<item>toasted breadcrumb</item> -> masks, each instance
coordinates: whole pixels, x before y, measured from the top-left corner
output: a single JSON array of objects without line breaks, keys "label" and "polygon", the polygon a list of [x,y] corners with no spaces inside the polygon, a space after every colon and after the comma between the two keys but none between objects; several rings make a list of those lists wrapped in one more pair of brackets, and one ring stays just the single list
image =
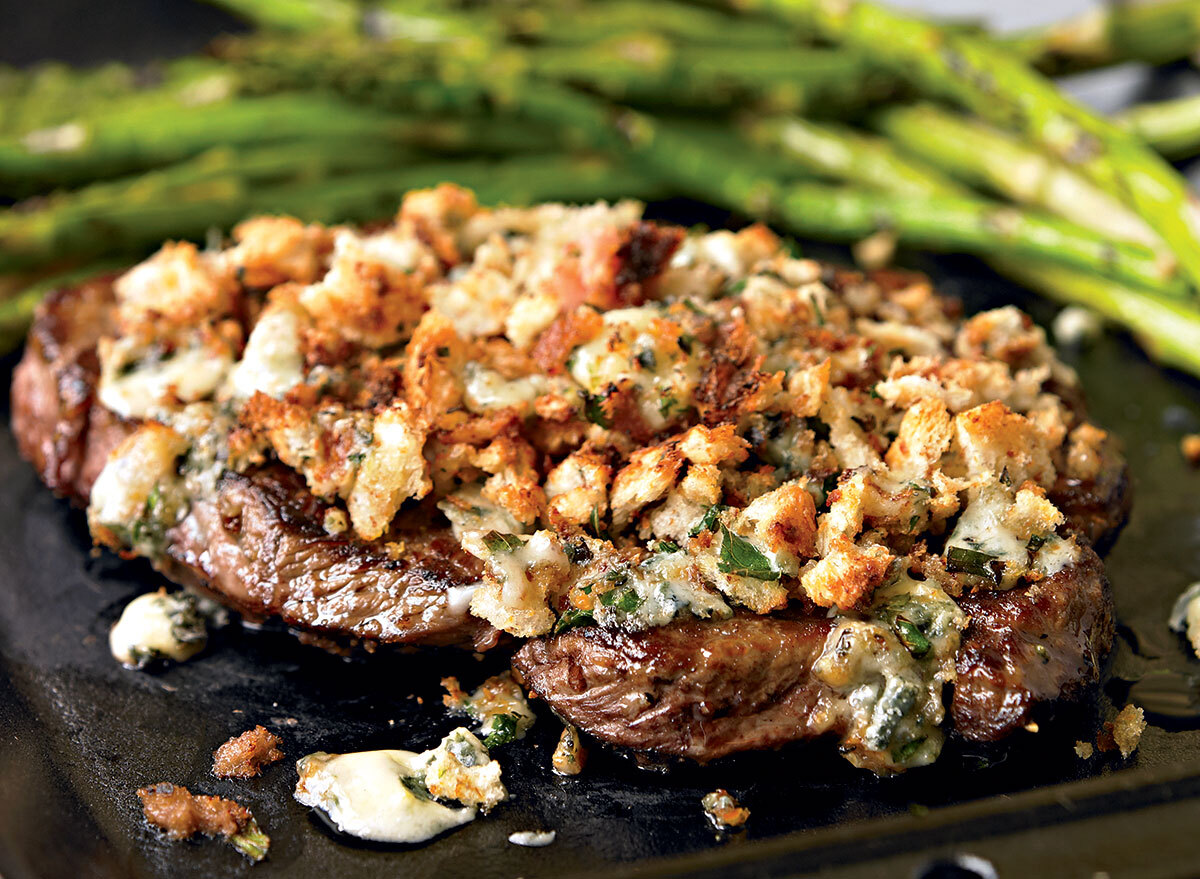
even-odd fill
[{"label": "toasted breadcrumb", "polygon": [[261,830],[250,811],[238,803],[215,796],[194,795],[184,786],[163,782],[137,790],[147,822],[163,831],[170,839],[183,840],[198,834],[226,839],[248,858],[257,862],[266,856],[270,840]]},{"label": "toasted breadcrumb", "polygon": [[1077,756],[1081,759],[1086,760],[1092,757],[1094,752],[1093,745],[1089,742],[1078,740],[1074,746],[1074,750]]},{"label": "toasted breadcrumb", "polygon": [[214,775],[224,778],[250,778],[260,774],[263,767],[283,758],[284,754],[279,748],[282,740],[260,725],[228,740],[215,751],[212,770]]},{"label": "toasted breadcrumb", "polygon": [[1127,759],[1134,752],[1147,725],[1144,718],[1144,710],[1131,704],[1125,706],[1113,720],[1105,723],[1097,736],[1097,746],[1101,752],[1106,752],[1116,749],[1120,751],[1122,758]]}]

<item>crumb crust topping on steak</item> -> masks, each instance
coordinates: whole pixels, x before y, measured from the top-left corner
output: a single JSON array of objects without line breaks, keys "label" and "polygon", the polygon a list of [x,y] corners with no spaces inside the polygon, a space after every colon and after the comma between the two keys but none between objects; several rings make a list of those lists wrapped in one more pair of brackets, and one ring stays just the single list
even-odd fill
[{"label": "crumb crust topping on steak", "polygon": [[[788,626],[803,628],[805,727],[839,733],[850,759],[881,772],[929,762],[940,750],[944,685],[964,676],[960,651],[994,602],[1017,604],[1084,571],[1104,583],[1090,546],[1115,531],[1126,502],[1123,464],[1108,433],[1087,421],[1078,381],[1027,316],[1010,306],[966,318],[921,275],[891,270],[864,275],[797,257],[765,226],[708,233],[644,221],[638,204],[482,209],[468,191],[447,185],[409,194],[392,223],[362,231],[262,216],[239,225],[224,248],[172,243],[122,276],[74,292],[74,314],[58,296],[45,305],[14,383],[14,423],[24,451],[52,487],[84,499],[95,540],[218,593],[249,614],[279,614],[296,626],[375,640],[494,645],[506,635],[532,639],[517,670],[537,681],[532,655],[552,644],[633,643],[707,625],[705,637],[784,639]],[[1107,649],[1101,621],[1094,650]]]}]

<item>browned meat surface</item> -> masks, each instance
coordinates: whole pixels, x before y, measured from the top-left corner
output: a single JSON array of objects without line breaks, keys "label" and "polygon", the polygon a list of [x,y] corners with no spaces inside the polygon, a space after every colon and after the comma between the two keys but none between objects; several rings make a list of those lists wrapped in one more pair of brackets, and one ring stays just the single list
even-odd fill
[{"label": "browned meat surface", "polygon": [[1027,722],[1030,709],[1037,703],[1077,695],[1087,685],[1098,681],[1102,660],[1112,641],[1114,626],[1112,601],[1101,560],[1089,550],[1081,563],[1031,587],[1004,593],[985,593],[961,599],[960,606],[972,617],[957,658],[958,678],[950,708],[955,728],[966,738],[985,741],[1000,739]]},{"label": "browned meat surface", "polygon": [[21,454],[33,464],[42,480],[57,493],[85,504],[92,484],[110,452],[130,430],[125,422],[95,402],[94,394],[99,375],[96,342],[109,330],[113,297],[110,279],[100,279],[51,294],[41,307],[29,337],[23,359],[14,371],[12,394],[12,424]]},{"label": "browned meat surface", "polygon": [[249,810],[235,802],[215,796],[194,795],[185,787],[164,782],[140,789],[138,793],[147,821],[165,832],[172,839],[186,839],[198,833],[210,836],[231,837],[246,829],[254,819]]},{"label": "browned meat surface", "polygon": [[[745,615],[723,622],[687,621],[631,635],[589,627],[526,643],[515,655],[513,665],[527,686],[568,722],[612,744],[706,761],[738,751],[768,748],[842,730],[813,710],[822,694],[833,700],[836,696],[811,674],[832,623],[823,618],[791,619]],[[1089,550],[1083,562],[1039,584],[1006,592],[984,592],[959,602],[971,618],[957,657],[958,680],[949,704],[955,727],[961,735],[974,740],[997,740],[1027,722],[1030,709],[1037,703],[1073,696],[1098,679],[1100,663],[1113,637],[1112,605],[1101,561]]]},{"label": "browned meat surface", "polygon": [[281,739],[259,724],[254,728],[230,739],[219,747],[214,753],[212,772],[216,776],[224,778],[250,778],[260,774],[263,767],[284,758],[284,754],[280,749]]},{"label": "browned meat surface", "polygon": [[[461,644],[483,649],[495,645],[498,632],[468,613],[464,593],[447,593],[448,588],[478,581],[479,565],[447,533],[418,529],[390,548],[329,535],[320,524],[326,507],[313,497],[294,472],[280,466],[259,474],[226,477],[215,500],[195,505],[189,516],[172,532],[164,565],[170,577],[198,588],[256,619],[276,615],[295,628],[384,641]],[[111,450],[131,431],[131,425],[94,401],[99,369],[95,348],[97,338],[109,329],[114,294],[107,279],[52,294],[42,307],[13,380],[13,428],[20,450],[49,487],[77,503],[86,504],[93,483]]]},{"label": "browned meat surface", "polygon": [[690,620],[630,635],[589,626],[525,644],[514,656],[513,666],[526,685],[565,720],[609,743],[704,761],[738,751],[774,747],[826,731],[812,711],[825,687],[811,675],[812,665],[821,652],[832,622],[826,618],[788,619],[743,615],[721,622]]},{"label": "browned meat surface", "polygon": [[320,524],[326,507],[313,497],[294,472],[277,466],[245,476],[229,474],[222,479],[214,498],[193,504],[189,514],[168,536],[166,572],[173,578],[206,590],[250,617],[278,616],[290,625],[311,631],[344,634],[377,641],[469,645],[481,650],[496,644],[498,632],[468,613],[467,593],[455,588],[478,580],[480,563],[462,550],[447,530],[423,528],[393,535],[391,543],[364,543],[348,537],[329,535]]}]

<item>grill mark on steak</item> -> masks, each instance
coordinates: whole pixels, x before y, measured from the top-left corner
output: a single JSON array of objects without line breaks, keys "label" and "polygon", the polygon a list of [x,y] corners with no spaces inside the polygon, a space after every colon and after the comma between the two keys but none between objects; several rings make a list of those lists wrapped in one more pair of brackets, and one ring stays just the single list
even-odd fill
[{"label": "grill mark on steak", "polygon": [[497,644],[499,632],[469,614],[465,600],[455,601],[450,590],[479,580],[480,562],[462,550],[447,529],[401,530],[390,538],[404,543],[403,552],[394,557],[383,545],[328,534],[320,526],[322,505],[308,492],[299,476],[281,465],[242,475],[229,473],[221,478],[214,497],[194,501],[186,518],[167,534],[165,572],[172,578],[211,593],[251,618],[277,616],[289,625],[310,631],[347,635],[388,643],[463,644],[482,650]]},{"label": "grill mark on steak", "polygon": [[[215,498],[199,501],[168,537],[166,556],[158,565],[172,579],[205,593],[255,619],[277,616],[298,629],[391,642],[464,645],[484,650],[497,644],[499,632],[469,614],[465,601],[451,602],[448,588],[476,582],[480,563],[460,549],[447,530],[399,534],[408,546],[403,561],[392,559],[383,546],[329,536],[320,525],[325,506],[308,492],[299,476],[285,467],[272,467],[246,476],[228,475],[221,481]],[[20,454],[32,463],[44,483],[79,506],[87,504],[92,485],[112,449],[137,426],[105,409],[95,399],[99,370],[96,341],[112,328],[114,296],[110,277],[52,293],[39,309],[23,358],[13,374],[12,423]]]},{"label": "grill mark on steak", "polygon": [[[740,751],[764,749],[841,731],[841,721],[812,711],[822,695],[834,702],[841,699],[811,673],[833,623],[827,618],[789,618],[743,615],[719,622],[689,620],[633,634],[588,627],[525,643],[514,656],[513,668],[526,685],[569,723],[613,745],[706,761]],[[981,741],[997,740],[1025,724],[1036,703],[1076,696],[1099,677],[1100,663],[1113,638],[1112,602],[1100,559],[1087,547],[1082,561],[1045,581],[1006,592],[982,592],[959,601],[971,618],[957,657],[958,678],[948,704],[956,731],[965,738]]]},{"label": "grill mark on steak", "polygon": [[41,478],[55,493],[85,505],[92,485],[112,450],[133,429],[130,423],[96,403],[95,392],[100,373],[96,347],[99,337],[111,331],[114,299],[110,276],[49,294],[39,309],[22,359],[14,371],[12,389],[12,425],[21,455],[32,463]]}]

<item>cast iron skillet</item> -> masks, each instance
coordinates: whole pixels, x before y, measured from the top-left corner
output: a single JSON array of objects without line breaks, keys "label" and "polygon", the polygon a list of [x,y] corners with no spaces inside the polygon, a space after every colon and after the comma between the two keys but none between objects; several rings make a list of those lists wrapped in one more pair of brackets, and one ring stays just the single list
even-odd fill
[{"label": "cast iron skillet", "polygon": [[[666,875],[790,875],[820,870],[823,875],[939,877],[1005,875],[1187,875],[1194,871],[1194,830],[1200,817],[1200,664],[1163,622],[1176,594],[1200,575],[1200,475],[1184,464],[1177,447],[1182,433],[1200,431],[1200,384],[1152,365],[1125,338],[1110,336],[1078,356],[1063,352],[1081,372],[1095,420],[1124,439],[1137,494],[1132,519],[1107,560],[1121,626],[1107,684],[1092,700],[1039,718],[1040,731],[988,749],[952,739],[937,766],[890,780],[851,769],[827,741],[695,767],[647,768],[596,747],[584,775],[563,780],[550,773],[549,758],[559,727],[546,710],[527,740],[498,749],[512,798],[490,816],[422,847],[373,846],[342,839],[292,797],[295,758],[311,751],[430,747],[456,723],[441,709],[439,677],[455,673],[467,686],[502,668],[504,660],[449,651],[395,652],[344,660],[304,646],[278,629],[250,631],[235,624],[217,633],[205,654],[190,663],[151,674],[124,671],[107,654],[107,630],[129,599],[161,582],[145,565],[92,556],[83,516],[51,496],[16,454],[10,433],[0,430],[0,874],[8,878],[69,876],[211,876],[252,872],[255,877]],[[270,860],[251,868],[231,849],[215,842],[167,843],[144,826],[134,790],[161,780],[236,798],[250,807],[273,839]],[[965,259],[915,264],[932,272],[942,291],[963,297],[969,312],[1014,301],[1045,323],[1054,311]],[[208,774],[212,749],[257,722],[280,734],[288,759],[249,782],[222,782]],[[1151,725],[1131,761],[1103,755],[1081,762],[1071,748],[1076,739],[1093,739],[1099,723],[1130,699],[1147,708]],[[703,818],[698,800],[714,787],[726,787],[753,811],[745,832],[719,838]],[[733,219],[686,201],[651,206],[660,219],[721,225]],[[521,849],[506,842],[509,832],[554,828],[558,840],[546,849]],[[10,359],[2,365],[5,423]],[[845,259],[846,254],[805,247],[812,255]]]}]

